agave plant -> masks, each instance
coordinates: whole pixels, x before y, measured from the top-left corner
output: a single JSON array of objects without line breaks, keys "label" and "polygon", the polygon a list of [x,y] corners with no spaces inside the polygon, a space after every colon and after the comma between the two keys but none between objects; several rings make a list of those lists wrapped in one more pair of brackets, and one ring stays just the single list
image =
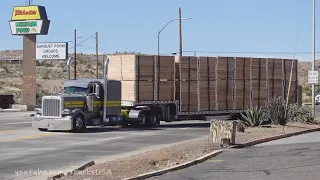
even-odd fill
[{"label": "agave plant", "polygon": [[261,107],[254,106],[251,108],[247,108],[247,110],[243,113],[241,113],[241,115],[245,124],[250,127],[254,127],[261,126],[266,117],[266,113],[264,111]]}]

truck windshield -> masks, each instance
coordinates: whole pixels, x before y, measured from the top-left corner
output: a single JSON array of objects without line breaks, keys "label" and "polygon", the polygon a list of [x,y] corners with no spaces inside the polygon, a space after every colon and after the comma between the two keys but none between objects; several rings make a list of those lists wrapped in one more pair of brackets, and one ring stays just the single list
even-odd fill
[{"label": "truck windshield", "polygon": [[65,93],[76,94],[86,94],[88,93],[88,89],[87,88],[77,87],[65,87],[64,90]]}]

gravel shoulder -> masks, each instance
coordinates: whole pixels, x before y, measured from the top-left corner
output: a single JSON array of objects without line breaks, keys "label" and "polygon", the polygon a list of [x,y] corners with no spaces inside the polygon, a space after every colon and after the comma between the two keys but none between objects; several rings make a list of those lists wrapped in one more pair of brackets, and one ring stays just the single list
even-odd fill
[{"label": "gravel shoulder", "polygon": [[[220,149],[220,144],[212,144],[209,137],[206,136],[199,139],[192,140],[188,142],[179,143],[168,147],[139,154],[121,158],[92,166],[83,171],[76,172],[74,175],[64,176],[59,179],[64,180],[76,180],[80,179],[101,180],[106,180],[110,179],[115,180],[127,178],[146,173],[170,167],[193,160],[213,151]],[[312,125],[296,123],[289,123],[283,130],[283,126],[276,126],[253,128],[249,128],[245,129],[245,132],[236,132],[236,143],[241,144],[260,139],[274,136],[316,128],[320,128],[320,125]]]}]

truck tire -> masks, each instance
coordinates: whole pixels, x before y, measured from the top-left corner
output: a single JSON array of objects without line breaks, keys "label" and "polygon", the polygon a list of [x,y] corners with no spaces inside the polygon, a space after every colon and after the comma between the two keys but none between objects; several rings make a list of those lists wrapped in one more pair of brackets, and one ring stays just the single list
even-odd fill
[{"label": "truck tire", "polygon": [[83,116],[84,115],[79,114],[76,114],[73,119],[73,127],[72,132],[75,133],[85,133],[86,131],[86,127],[85,120]]},{"label": "truck tire", "polygon": [[143,127],[147,125],[148,115],[149,114],[145,111],[140,113],[139,114],[137,124],[138,126]]},{"label": "truck tire", "polygon": [[148,115],[147,124],[145,124],[149,127],[153,127],[157,125],[158,121],[158,115],[156,113],[150,112]]}]

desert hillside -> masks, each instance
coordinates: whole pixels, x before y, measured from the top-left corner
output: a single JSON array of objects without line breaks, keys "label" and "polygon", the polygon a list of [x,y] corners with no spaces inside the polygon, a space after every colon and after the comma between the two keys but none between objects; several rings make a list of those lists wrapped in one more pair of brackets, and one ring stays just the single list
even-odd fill
[{"label": "desert hillside", "polygon": [[[39,98],[43,95],[52,93],[56,89],[57,91],[61,91],[63,86],[63,82],[66,77],[66,65],[67,61],[43,61],[38,63],[37,68],[37,78],[38,92]],[[0,62],[0,94],[15,94],[15,100],[17,103],[21,103],[22,73],[22,68],[21,64],[17,64],[6,62]],[[77,54],[77,78],[96,78],[96,58],[94,54]],[[311,66],[311,62],[305,62],[301,61],[303,62],[299,62],[298,70],[299,84],[307,84],[307,73]],[[0,58],[9,57],[22,57],[22,50],[8,50],[6,51],[0,51]],[[103,73],[103,55],[99,55],[99,60],[100,60],[98,65],[99,71],[99,76],[102,77]],[[139,53],[132,52],[126,53],[128,52],[121,53],[117,52],[113,54],[141,54]],[[75,69],[71,68],[71,78],[73,78],[74,70]],[[74,61],[71,66],[74,67]],[[73,56],[71,53],[70,55],[72,58]]]},{"label": "desert hillside", "polygon": [[[66,67],[67,61],[57,60],[53,61],[43,61],[38,63],[36,68],[37,70],[37,80],[38,92],[39,98],[43,95],[52,93],[55,90],[60,92],[63,88],[63,82],[67,76],[66,71]],[[8,62],[0,62],[0,94],[14,94],[16,103],[21,103],[22,99],[22,65]],[[77,54],[77,78],[96,78],[96,56],[93,54]],[[23,52],[18,50],[16,51],[0,51],[0,57],[21,57]],[[104,56],[100,54],[99,59],[98,67],[99,71],[99,77],[103,77],[103,60]],[[74,78],[74,61],[71,65],[71,78]],[[116,52],[115,54],[140,54],[142,53],[128,52],[120,53]],[[73,53],[69,55],[73,58]]]}]

